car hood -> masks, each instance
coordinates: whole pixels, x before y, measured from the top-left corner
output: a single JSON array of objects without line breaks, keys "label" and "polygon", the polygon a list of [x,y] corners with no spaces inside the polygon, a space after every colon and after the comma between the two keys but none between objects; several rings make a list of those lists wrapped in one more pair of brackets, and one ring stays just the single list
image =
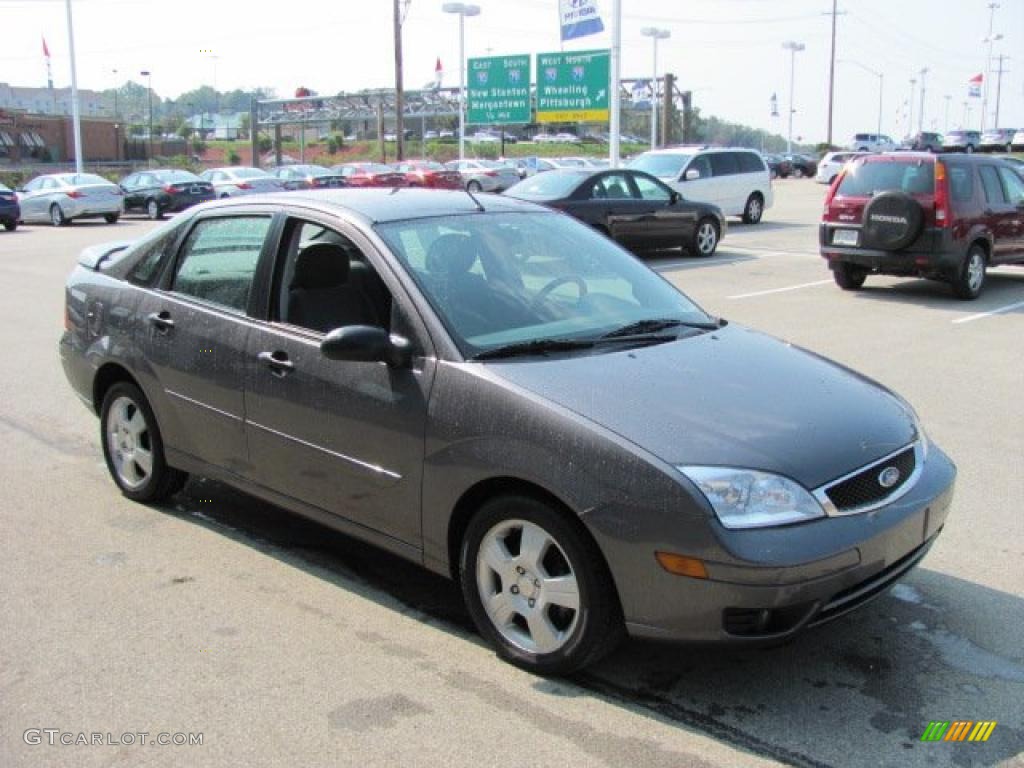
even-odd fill
[{"label": "car hood", "polygon": [[731,325],[716,331],[664,344],[584,356],[487,362],[492,374],[606,428],[672,465],[720,465],[759,469],[788,476],[812,489],[880,458],[913,441],[916,433],[914,416],[904,403],[881,385],[834,362],[752,330]]}]

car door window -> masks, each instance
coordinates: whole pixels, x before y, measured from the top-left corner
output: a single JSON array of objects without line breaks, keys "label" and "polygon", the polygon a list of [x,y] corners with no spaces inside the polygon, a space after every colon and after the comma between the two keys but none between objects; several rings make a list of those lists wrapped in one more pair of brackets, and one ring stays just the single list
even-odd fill
[{"label": "car door window", "polygon": [[949,166],[948,169],[951,193],[953,201],[964,202],[972,200],[974,195],[973,176],[972,169],[968,166]]},{"label": "car door window", "polygon": [[999,175],[1002,179],[1009,202],[1013,205],[1020,205],[1024,200],[1024,180],[1013,171],[1006,168],[998,168]]},{"label": "car door window", "polygon": [[756,155],[750,152],[737,153],[737,156],[740,173],[755,173],[765,170],[763,163]]},{"label": "car door window", "polygon": [[135,187],[137,182],[137,175],[132,174],[121,181],[121,185],[127,189],[131,189]]},{"label": "car door window", "polygon": [[720,177],[732,175],[739,172],[739,167],[735,153],[729,152],[714,153],[710,156],[712,172],[713,177]]},{"label": "car door window", "polygon": [[699,174],[699,178],[704,179],[711,177],[712,173],[710,160],[705,154],[694,158],[687,168],[687,172],[691,170],[697,170]]},{"label": "car door window", "polygon": [[142,286],[150,286],[156,281],[172,250],[173,245],[181,229],[180,227],[173,227],[168,230],[157,232],[149,236],[145,242],[137,246],[138,261],[128,274],[127,279],[134,284]]},{"label": "car door window", "polygon": [[336,328],[352,325],[367,325],[391,329],[391,295],[374,267],[350,238],[337,231],[316,223],[290,218],[283,238],[284,258],[279,260],[271,316],[272,320],[320,333],[326,333]]},{"label": "car door window", "polygon": [[990,204],[1006,204],[1006,199],[999,178],[996,168],[989,166],[980,166],[979,171],[987,202]]},{"label": "car door window", "polygon": [[640,197],[645,200],[667,202],[671,199],[671,191],[657,181],[640,175],[633,176]]},{"label": "car door window", "polygon": [[200,220],[186,239],[177,268],[172,288],[174,292],[240,312],[246,309],[258,260],[271,222],[270,217],[239,216]]},{"label": "car door window", "polygon": [[603,175],[594,183],[591,196],[594,198],[607,199],[629,199],[634,197],[628,178],[623,173],[612,173]]}]

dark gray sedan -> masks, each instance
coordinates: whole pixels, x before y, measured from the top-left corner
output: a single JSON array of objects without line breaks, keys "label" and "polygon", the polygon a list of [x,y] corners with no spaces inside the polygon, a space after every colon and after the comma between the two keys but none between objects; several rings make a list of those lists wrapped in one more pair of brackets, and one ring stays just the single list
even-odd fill
[{"label": "dark gray sedan", "polygon": [[911,406],[879,385],[823,358],[708,314],[609,239],[569,217],[522,201],[439,191],[366,189],[253,197],[195,207],[135,244],[87,248],[68,281],[61,360],[73,389],[99,416],[103,452],[115,483],[131,500],[154,502],[178,491],[190,472],[218,479],[459,580],[476,625],[506,659],[542,674],[563,674],[590,664],[616,645],[624,633],[653,638],[744,643],[775,642],[852,610],[880,593],[920,561],[944,526],[956,469],[920,427]]}]

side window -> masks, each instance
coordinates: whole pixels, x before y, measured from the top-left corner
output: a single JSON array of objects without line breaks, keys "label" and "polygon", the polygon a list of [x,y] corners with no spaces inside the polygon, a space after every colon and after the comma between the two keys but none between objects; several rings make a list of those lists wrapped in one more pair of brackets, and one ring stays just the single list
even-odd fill
[{"label": "side window", "polygon": [[137,176],[133,174],[127,177],[121,181],[121,185],[125,187],[130,189],[136,186],[137,180]]},{"label": "side window", "polygon": [[313,222],[293,219],[288,222],[279,259],[272,319],[323,334],[347,325],[369,325],[389,329],[391,325],[391,294],[375,269],[359,248],[344,234]]},{"label": "side window", "polygon": [[948,165],[949,182],[952,199],[959,202],[964,202],[972,200],[974,196],[974,189],[972,169],[968,166],[960,166]]},{"label": "side window", "polygon": [[150,286],[156,280],[168,256],[180,230],[180,227],[173,227],[168,231],[141,245],[139,249],[139,258],[135,265],[129,272],[127,276],[128,281],[140,286]]},{"label": "side window", "polygon": [[25,184],[23,188],[27,192],[33,192],[41,189],[42,179],[36,178]]},{"label": "side window", "polygon": [[641,198],[650,201],[659,201],[668,202],[671,198],[671,192],[661,184],[656,181],[645,176],[635,175],[633,178]]},{"label": "side window", "polygon": [[765,169],[763,162],[758,156],[751,152],[737,153],[740,173],[752,173],[763,172]]},{"label": "side window", "polygon": [[591,198],[626,199],[633,198],[634,196],[626,176],[620,173],[612,173],[604,175],[595,182],[592,191]]},{"label": "side window", "polygon": [[692,170],[697,170],[700,174],[699,178],[704,179],[710,178],[712,174],[710,161],[708,155],[700,155],[693,159],[687,168],[687,171]]},{"label": "side window", "polygon": [[241,216],[201,220],[193,228],[184,245],[173,283],[172,291],[241,312],[246,309],[259,256],[271,222],[271,217]]},{"label": "side window", "polygon": [[1006,201],[996,168],[992,166],[985,165],[979,167],[982,184],[987,202],[991,204],[1004,204]]},{"label": "side window", "polygon": [[721,177],[735,174],[739,172],[739,166],[737,160],[736,153],[730,152],[717,152],[710,155],[712,174],[715,177]]},{"label": "side window", "polygon": [[1024,202],[1024,180],[1013,171],[1007,168],[999,168],[998,172],[1003,181],[1009,202],[1013,205],[1017,206]]}]

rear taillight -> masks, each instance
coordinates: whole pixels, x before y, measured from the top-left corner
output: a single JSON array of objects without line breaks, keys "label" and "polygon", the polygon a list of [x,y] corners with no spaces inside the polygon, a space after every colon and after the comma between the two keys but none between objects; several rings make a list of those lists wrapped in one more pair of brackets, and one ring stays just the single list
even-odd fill
[{"label": "rear taillight", "polygon": [[832,203],[839,187],[846,173],[845,167],[836,177],[832,184],[830,186],[824,202],[824,213],[828,214]]},{"label": "rear taillight", "polygon": [[251,185],[245,182],[241,182],[237,184],[237,188],[245,190],[252,189]]},{"label": "rear taillight", "polygon": [[164,185],[162,189],[166,192],[169,193],[173,193],[177,190],[175,188],[171,183],[170,185],[169,183]]},{"label": "rear taillight", "polygon": [[491,177],[496,177],[498,176],[498,172],[493,170],[489,170],[484,172],[484,175]]},{"label": "rear taillight", "polygon": [[942,161],[937,160],[934,167],[935,189],[935,225],[940,228],[944,228],[949,226],[950,219],[949,200],[949,183],[945,165]]},{"label": "rear taillight", "polygon": [[73,199],[81,198],[84,194],[82,192],[76,189],[72,189],[66,192],[66,196]]}]

